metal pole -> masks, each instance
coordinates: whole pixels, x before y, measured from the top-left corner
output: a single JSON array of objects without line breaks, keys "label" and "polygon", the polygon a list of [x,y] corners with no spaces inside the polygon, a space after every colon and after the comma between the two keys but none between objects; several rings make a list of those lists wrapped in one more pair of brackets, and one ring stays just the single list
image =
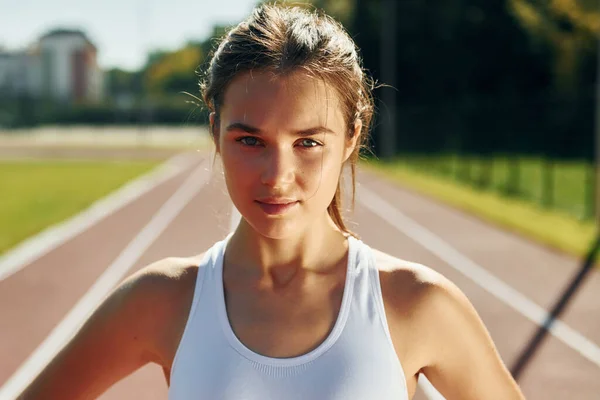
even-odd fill
[{"label": "metal pole", "polygon": [[381,46],[380,51],[381,79],[382,83],[392,86],[382,89],[380,112],[387,111],[382,117],[382,123],[380,133],[380,153],[382,158],[390,158],[394,156],[396,152],[396,114],[397,110],[396,91],[397,75],[396,71],[397,63],[397,31],[396,33],[397,0],[381,0],[381,21],[382,25],[380,42]]}]

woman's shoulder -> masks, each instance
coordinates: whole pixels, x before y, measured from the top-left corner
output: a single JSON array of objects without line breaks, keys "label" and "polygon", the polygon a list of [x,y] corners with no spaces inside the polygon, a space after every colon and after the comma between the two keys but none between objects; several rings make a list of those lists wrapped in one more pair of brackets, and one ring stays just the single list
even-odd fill
[{"label": "woman's shoulder", "polygon": [[389,329],[393,340],[400,350],[403,358],[407,358],[408,365],[414,365],[416,369],[437,361],[439,350],[444,348],[449,339],[457,336],[478,341],[478,333],[467,328],[481,323],[472,305],[465,295],[453,282],[430,266],[397,258],[378,250],[373,250],[380,279],[382,297]]},{"label": "woman's shoulder", "polygon": [[204,253],[190,257],[167,257],[147,265],[128,277],[116,290],[123,292],[124,303],[129,304],[129,308],[136,309],[135,313],[119,314],[135,321],[123,322],[123,324],[135,324],[139,329],[150,351],[156,355],[154,361],[166,368],[170,368],[178,340],[181,336],[187,319],[194,295],[198,273]]},{"label": "woman's shoulder", "polygon": [[396,257],[375,248],[370,248],[374,256],[376,268],[378,270],[382,287],[392,285],[396,293],[400,292],[406,295],[414,295],[427,289],[439,285],[443,285],[446,279],[443,275],[426,265],[408,260]]},{"label": "woman's shoulder", "polygon": [[460,308],[469,306],[466,301],[466,297],[456,285],[445,276],[430,266],[396,257],[376,249],[372,249],[374,254],[379,275],[383,299],[387,309],[401,317],[409,316],[414,319],[419,319],[430,320],[431,313],[440,309],[440,303],[444,304],[442,308],[447,308],[451,303]]},{"label": "woman's shoulder", "polygon": [[[436,387],[445,389],[450,396],[458,398],[483,398],[485,393],[501,393],[497,398],[523,399],[522,394],[500,358],[490,335],[472,303],[457,285],[431,267],[393,257],[383,252],[375,250],[376,263],[380,278],[385,309],[390,333],[398,355],[409,376],[415,376],[422,371]],[[479,366],[472,371],[474,365]]]},{"label": "woman's shoulder", "polygon": [[393,335],[402,338],[408,338],[408,342],[422,344],[422,356],[429,360],[434,359],[438,356],[436,352],[454,337],[461,337],[468,340],[480,340],[485,329],[471,329],[484,326],[474,306],[460,288],[449,279],[432,267],[394,257],[381,251],[373,249],[380,278],[382,296],[388,321]]},{"label": "woman's shoulder", "polygon": [[[175,300],[194,290],[198,272],[205,253],[202,253],[195,256],[187,257],[167,257],[154,262],[145,266],[130,276],[123,282],[122,286],[129,287],[132,295],[143,298],[156,303],[160,303],[168,305],[172,305]],[[174,301],[163,302],[169,299]]]},{"label": "woman's shoulder", "polygon": [[205,252],[197,255],[189,257],[177,257],[175,256],[167,257],[151,263],[142,268],[131,276],[130,279],[139,279],[153,281],[158,284],[165,283],[181,282],[192,275],[197,274],[198,269],[204,257]]}]

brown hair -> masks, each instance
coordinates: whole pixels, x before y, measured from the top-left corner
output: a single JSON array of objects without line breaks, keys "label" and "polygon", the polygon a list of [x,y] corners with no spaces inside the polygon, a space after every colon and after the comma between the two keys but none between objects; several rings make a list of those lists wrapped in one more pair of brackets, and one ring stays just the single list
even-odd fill
[{"label": "brown hair", "polygon": [[[249,17],[228,32],[216,50],[207,69],[205,78],[200,84],[203,100],[211,112],[215,112],[215,124],[219,123],[219,114],[226,88],[237,74],[254,70],[269,71],[279,75],[285,75],[297,70],[301,70],[311,76],[318,77],[336,89],[342,104],[347,138],[352,139],[355,129],[355,122],[360,121],[362,125],[356,147],[348,160],[351,166],[352,178],[352,204],[354,208],[356,166],[361,148],[365,145],[374,109],[374,104],[372,95],[373,81],[363,70],[356,46],[342,25],[329,16],[297,7],[287,7],[279,5],[262,5],[255,9]],[[342,231],[353,234],[345,225],[341,213],[341,178],[335,194],[327,210],[334,222]],[[214,140],[214,132],[211,128],[211,132]]]}]

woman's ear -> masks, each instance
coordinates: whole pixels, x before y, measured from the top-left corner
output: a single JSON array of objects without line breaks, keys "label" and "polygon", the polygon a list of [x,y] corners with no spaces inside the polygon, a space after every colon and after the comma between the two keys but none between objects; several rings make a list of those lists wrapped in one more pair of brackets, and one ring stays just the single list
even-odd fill
[{"label": "woman's ear", "polygon": [[354,129],[352,137],[346,141],[346,148],[343,161],[346,162],[347,160],[354,151],[356,147],[362,128],[362,122],[360,119],[356,119],[354,125]]},{"label": "woman's ear", "polygon": [[216,112],[211,112],[209,115],[209,127],[211,136],[215,145],[217,155],[220,151],[219,140],[220,134],[220,129],[219,124],[220,126],[219,120],[216,116]]}]

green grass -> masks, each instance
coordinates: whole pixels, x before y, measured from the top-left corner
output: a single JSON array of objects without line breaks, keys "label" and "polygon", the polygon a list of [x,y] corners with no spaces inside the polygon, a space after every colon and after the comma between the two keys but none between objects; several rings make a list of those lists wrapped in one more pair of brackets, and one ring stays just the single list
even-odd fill
[{"label": "green grass", "polygon": [[26,238],[86,208],[96,200],[110,193],[131,179],[148,171],[159,163],[155,161],[121,161],[117,162],[99,161],[18,161],[14,162],[0,161],[0,234],[0,254],[4,252]]},{"label": "green grass", "polygon": [[[419,159],[385,162],[372,160],[364,162],[367,169],[384,177],[480,217],[508,229],[522,234],[548,246],[579,257],[583,256],[590,248],[596,233],[596,228],[592,218],[585,219],[575,215],[583,212],[582,200],[577,191],[585,192],[583,184],[576,181],[590,171],[576,164],[557,165],[556,170],[555,196],[561,207],[552,209],[542,207],[537,201],[541,192],[540,185],[535,183],[540,179],[541,169],[537,167],[535,160],[523,161],[522,185],[528,195],[521,197],[507,197],[493,189],[482,190],[464,182],[448,178],[452,172],[456,174],[461,164],[449,158],[435,161]],[[508,161],[496,160],[492,179],[492,187],[501,188],[508,173]],[[474,162],[473,177],[481,171],[483,163]]]},{"label": "green grass", "polygon": [[[547,161],[541,158],[529,157],[504,157],[500,156],[492,158],[460,157],[452,155],[429,156],[407,156],[394,162],[395,165],[426,171],[429,175],[455,179],[478,188],[493,191],[532,202],[546,208],[565,212],[579,219],[591,218],[593,211],[592,205],[593,199],[592,187],[593,167],[591,163],[580,161]],[[549,173],[551,185],[547,190],[544,186],[546,173]],[[516,166],[518,175],[515,179],[511,179],[511,169]]]}]

